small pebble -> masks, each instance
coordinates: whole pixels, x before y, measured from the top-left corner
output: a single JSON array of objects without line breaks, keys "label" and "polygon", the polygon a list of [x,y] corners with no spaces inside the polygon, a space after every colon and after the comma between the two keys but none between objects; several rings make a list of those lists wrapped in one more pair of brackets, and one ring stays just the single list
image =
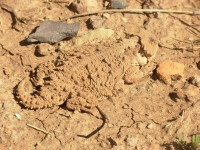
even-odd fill
[{"label": "small pebble", "polygon": [[43,56],[49,55],[49,53],[53,52],[54,48],[52,45],[45,43],[40,43],[36,48],[37,53]]},{"label": "small pebble", "polygon": [[72,4],[72,9],[78,13],[82,13],[96,11],[101,10],[101,6],[99,5],[98,4],[98,0],[71,0],[73,1]]},{"label": "small pebble", "polygon": [[110,14],[108,13],[104,13],[103,16],[104,18],[109,19],[110,18]]},{"label": "small pebble", "polygon": [[111,0],[111,8],[116,9],[123,9],[127,7],[128,5],[129,7],[129,5],[126,0]]},{"label": "small pebble", "polygon": [[101,17],[97,16],[92,16],[89,21],[89,22],[91,25],[93,29],[101,28],[102,26],[104,21]]},{"label": "small pebble", "polygon": [[77,110],[74,110],[73,113],[74,114],[78,114],[81,113]]},{"label": "small pebble", "polygon": [[199,75],[195,75],[191,77],[190,76],[189,81],[190,83],[200,88],[200,76]]},{"label": "small pebble", "polygon": [[72,6],[74,10],[78,13],[82,13],[87,12],[87,7],[84,2],[80,1],[74,1],[73,3],[72,1]]},{"label": "small pebble", "polygon": [[148,123],[147,126],[148,129],[150,129],[154,126],[153,125],[152,123]]},{"label": "small pebble", "polygon": [[108,1],[105,1],[104,6],[107,7],[109,3]]},{"label": "small pebble", "polygon": [[170,60],[167,60],[163,61],[163,62],[159,64],[158,68],[156,70],[157,75],[160,80],[167,84],[171,84],[171,80],[178,80],[182,77],[184,76],[184,69],[185,65],[177,62],[174,62]]}]

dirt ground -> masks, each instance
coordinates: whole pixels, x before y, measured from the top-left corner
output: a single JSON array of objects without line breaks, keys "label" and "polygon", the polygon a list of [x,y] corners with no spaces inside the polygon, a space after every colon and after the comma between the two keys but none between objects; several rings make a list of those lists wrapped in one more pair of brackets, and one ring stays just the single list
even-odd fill
[{"label": "dirt ground", "polygon": [[[199,20],[200,15],[195,16],[183,14],[163,13],[145,13],[141,14],[133,13],[121,13],[101,14],[97,15],[104,19],[103,27],[114,30],[114,34],[109,38],[102,40],[95,40],[74,48],[69,45],[71,41],[86,34],[93,30],[88,25],[88,19],[95,15],[91,15],[70,19],[62,22],[69,23],[80,22],[81,26],[77,36],[71,39],[67,39],[52,45],[54,50],[49,52],[44,56],[38,55],[37,51],[37,47],[41,43],[29,43],[25,40],[35,27],[40,25],[43,21],[47,20],[60,21],[75,14],[71,8],[67,6],[67,3],[58,3],[58,1],[33,0],[6,0],[0,2],[0,66],[0,149],[5,150],[37,150],[50,149],[54,150],[75,149],[97,149],[130,150],[134,149],[143,150],[182,149],[177,143],[177,138],[183,138],[189,143],[191,136],[200,132],[200,105],[199,100],[189,101],[177,98],[176,93],[176,89],[182,86],[190,77],[200,74],[197,64],[200,60],[200,55],[197,43],[192,45],[192,41],[198,38],[193,33],[200,33]],[[170,84],[165,84],[159,80],[156,74],[156,67],[153,68],[149,74],[134,84],[126,85],[122,94],[98,99],[98,104],[110,120],[104,123],[101,117],[96,117],[88,113],[80,111],[73,111],[66,109],[65,104],[48,108],[38,109],[32,109],[26,108],[20,103],[16,95],[16,90],[21,80],[25,77],[29,77],[30,73],[40,64],[53,60],[64,55],[73,56],[78,55],[92,62],[100,56],[94,52],[98,47],[102,52],[101,57],[105,57],[108,54],[113,53],[112,58],[116,54],[119,48],[117,44],[123,47],[127,47],[125,40],[139,35],[141,42],[147,34],[157,39],[159,46],[156,55],[151,61],[157,66],[165,60],[169,60],[183,64],[185,65],[184,75],[181,79],[174,81]],[[125,9],[142,8],[158,9],[191,10],[184,7],[198,7],[198,1],[188,0],[175,1],[137,0],[128,0],[129,6]],[[99,0],[97,10],[107,9],[104,5],[106,1]],[[84,72],[75,62],[72,67],[81,72]],[[97,110],[94,106],[91,110],[94,114],[99,115]],[[67,70],[66,75],[72,70]]]}]

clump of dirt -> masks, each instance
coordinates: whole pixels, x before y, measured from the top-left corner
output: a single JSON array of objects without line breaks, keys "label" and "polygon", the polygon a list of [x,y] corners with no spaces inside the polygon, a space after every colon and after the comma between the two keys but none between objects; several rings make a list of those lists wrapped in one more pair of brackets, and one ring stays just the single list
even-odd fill
[{"label": "clump of dirt", "polygon": [[[199,103],[198,96],[199,86],[192,79],[200,75],[198,67],[199,58],[198,45],[195,45],[196,36],[199,32],[199,26],[191,26],[199,21],[199,17],[190,15],[146,12],[141,14],[127,12],[123,13],[118,12],[87,15],[70,19],[66,19],[75,14],[71,6],[72,1],[68,0],[41,1],[37,0],[31,3],[22,1],[7,0],[0,3],[0,32],[1,36],[0,43],[0,93],[1,127],[0,148],[5,149],[131,149],[179,149],[176,142],[178,137],[184,138],[188,142],[192,135],[199,133]],[[27,38],[32,31],[43,22],[48,20],[59,21],[69,24],[80,22],[80,27],[77,37],[70,38],[54,44],[34,43],[27,42]],[[193,1],[129,1],[126,9],[141,8],[156,8],[181,10],[186,6],[195,7],[199,5]],[[167,84],[163,84],[158,78],[155,67],[162,63],[166,60],[184,65],[184,72],[181,72],[181,78],[171,81]],[[110,4],[106,1],[92,1],[84,5],[84,13],[93,10],[106,10]],[[113,33],[102,38],[95,34],[91,36],[85,36],[101,28],[109,29]],[[87,21],[96,15],[101,24],[91,28]],[[77,46],[73,42],[86,37],[89,38]],[[78,12],[82,12],[81,6]],[[166,72],[165,68],[162,73]]]}]

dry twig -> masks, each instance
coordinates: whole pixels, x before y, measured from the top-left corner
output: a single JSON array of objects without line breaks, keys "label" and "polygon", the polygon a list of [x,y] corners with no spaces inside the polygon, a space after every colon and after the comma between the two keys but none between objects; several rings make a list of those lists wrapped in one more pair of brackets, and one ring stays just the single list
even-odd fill
[{"label": "dry twig", "polygon": [[192,48],[190,47],[177,47],[169,45],[163,44],[159,41],[158,44],[161,48],[162,47],[169,49],[177,50],[181,50],[192,51],[190,52],[194,51],[198,51],[200,48],[200,46],[192,46]]},{"label": "dry twig", "polygon": [[158,12],[163,13],[173,13],[180,14],[195,15],[200,15],[200,11],[190,11],[174,10],[170,10],[154,9],[110,9],[108,10],[103,10],[91,12],[88,12],[84,13],[71,16],[64,19],[61,21],[66,21],[67,19],[78,18],[76,17],[81,17],[89,15],[97,14],[102,13],[121,13],[119,12],[124,13],[145,13],[143,12],[152,13]]}]

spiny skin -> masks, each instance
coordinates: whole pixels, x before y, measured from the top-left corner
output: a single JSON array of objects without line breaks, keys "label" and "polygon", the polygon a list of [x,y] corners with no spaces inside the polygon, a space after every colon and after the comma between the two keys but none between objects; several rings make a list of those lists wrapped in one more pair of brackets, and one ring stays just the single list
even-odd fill
[{"label": "spiny skin", "polygon": [[[17,96],[21,103],[26,107],[35,109],[40,108],[50,107],[54,105],[62,105],[66,100],[66,105],[68,109],[75,110],[82,110],[90,112],[90,108],[98,105],[97,100],[98,98],[103,97],[115,96],[122,92],[126,85],[126,83],[130,84],[136,82],[144,76],[149,74],[149,69],[147,72],[144,67],[140,70],[138,69],[142,66],[138,66],[138,58],[135,54],[140,48],[139,44],[136,45],[137,48],[134,47],[130,48],[127,44],[124,48],[121,43],[116,43],[118,44],[112,46],[116,48],[113,50],[109,50],[108,48],[102,47],[87,54],[78,51],[68,52],[63,54],[55,61],[50,61],[40,64],[31,75],[31,78],[27,77],[20,82],[17,89]],[[133,77],[136,72],[136,78]]]}]

